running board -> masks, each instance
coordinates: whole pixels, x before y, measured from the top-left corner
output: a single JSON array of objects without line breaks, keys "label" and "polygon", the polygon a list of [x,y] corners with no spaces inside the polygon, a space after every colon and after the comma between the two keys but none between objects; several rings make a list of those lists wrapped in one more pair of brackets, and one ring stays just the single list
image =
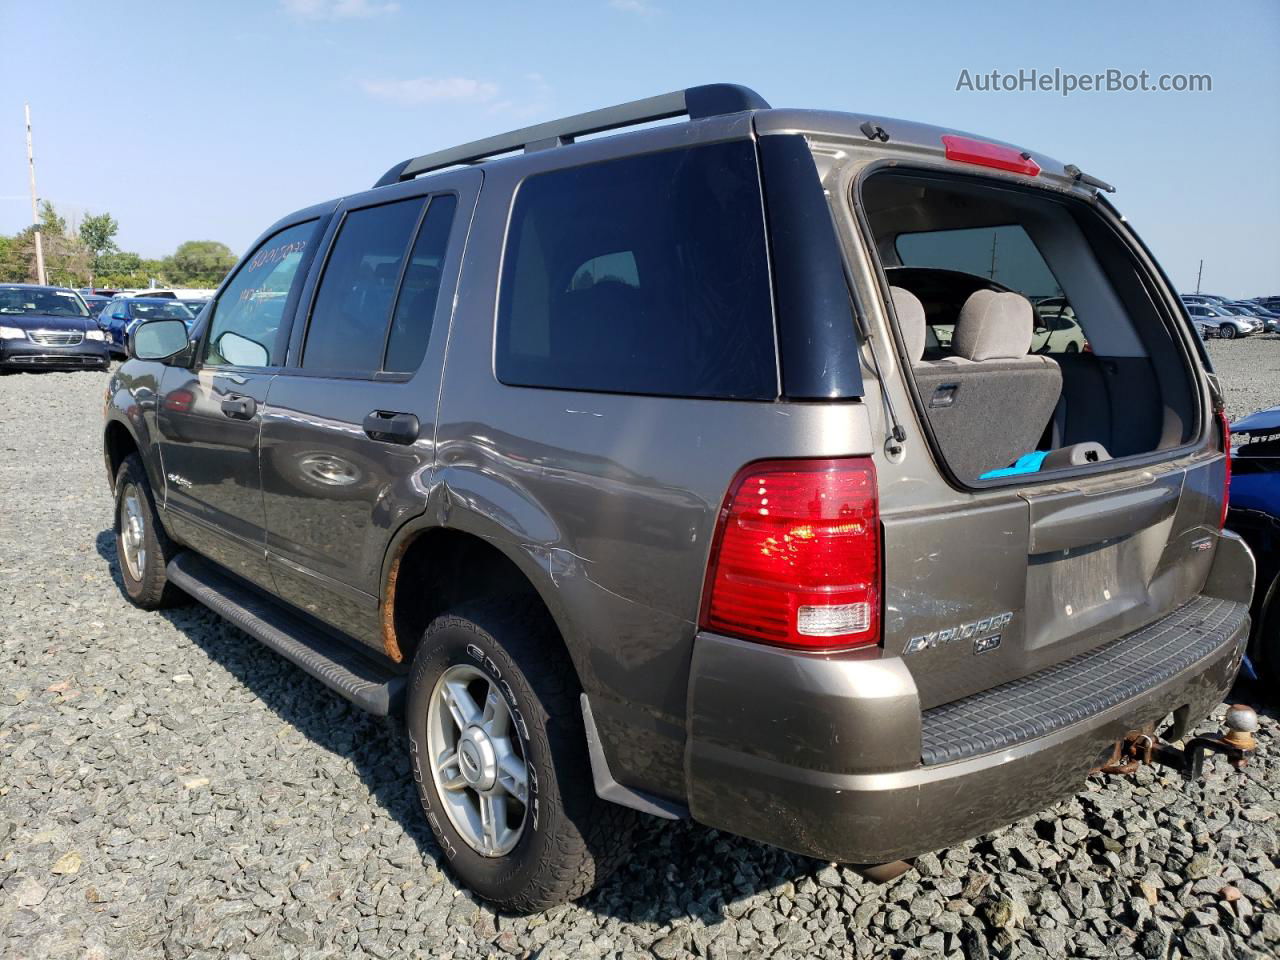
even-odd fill
[{"label": "running board", "polygon": [[188,594],[359,707],[373,714],[385,716],[402,710],[406,683],[405,677],[377,664],[343,641],[291,613],[280,604],[234,578],[211,562],[186,550],[172,559],[166,567],[169,580]]}]

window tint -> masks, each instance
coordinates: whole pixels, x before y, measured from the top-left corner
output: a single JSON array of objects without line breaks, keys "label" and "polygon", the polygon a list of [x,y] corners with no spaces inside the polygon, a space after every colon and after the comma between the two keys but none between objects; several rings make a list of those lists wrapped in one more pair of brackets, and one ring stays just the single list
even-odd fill
[{"label": "window tint", "polygon": [[777,394],[776,358],[764,230],[754,148],[748,141],[738,141],[628,158],[533,176],[522,185],[515,200],[503,273],[495,361],[499,379],[509,384],[610,392],[707,397],[774,398]]},{"label": "window tint", "polygon": [[409,373],[416,371],[421,362],[429,340],[441,284],[443,264],[457,200],[452,194],[432,198],[410,256],[404,275],[388,337],[384,370]]},{"label": "window tint", "polygon": [[303,353],[302,366],[309,369],[373,373],[380,368],[390,314],[407,249],[425,201],[420,197],[374,207],[355,210],[346,216],[331,253],[315,298]]},{"label": "window tint", "polygon": [[900,234],[895,243],[902,265],[953,270],[988,278],[1019,292],[1033,300],[1062,296],[1062,290],[1034,243],[1020,225],[958,229]]},{"label": "window tint", "polygon": [[[955,271],[992,280],[1027,297],[1034,305],[1033,336],[1029,352],[1041,354],[1079,353],[1087,349],[1088,344],[1072,307],[1037,247],[1021,225],[1011,224],[993,227],[965,228],[898,234],[895,248],[903,266]],[[949,350],[955,323],[934,323],[931,328],[942,350]]]},{"label": "window tint", "polygon": [[[205,348],[205,362],[217,365],[231,362],[220,350],[221,337],[230,332],[237,336],[228,340],[228,344],[249,340],[262,350],[250,352],[257,355],[265,354],[264,366],[278,366],[282,360],[285,345],[280,334],[285,304],[297,276],[298,267],[315,232],[316,221],[309,221],[285,229],[268,240],[241,267],[210,308],[213,312]],[[250,355],[237,348],[236,356]]]}]

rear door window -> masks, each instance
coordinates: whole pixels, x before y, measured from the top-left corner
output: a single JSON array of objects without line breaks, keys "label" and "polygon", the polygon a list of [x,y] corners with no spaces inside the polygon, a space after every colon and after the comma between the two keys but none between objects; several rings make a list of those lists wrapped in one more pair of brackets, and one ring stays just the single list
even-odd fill
[{"label": "rear door window", "polygon": [[388,335],[383,368],[386,372],[414,373],[421,363],[430,337],[441,286],[443,266],[458,198],[450,194],[437,196],[431,199],[405,269]]},{"label": "rear door window", "polygon": [[415,198],[352,211],[346,216],[330,254],[312,308],[301,364],[303,369],[372,374],[381,368],[390,315],[409,246],[423,209],[424,197]]},{"label": "rear door window", "polygon": [[503,269],[497,329],[496,374],[506,384],[605,392],[720,398],[775,398],[778,392],[775,344],[765,236],[755,150],[746,140],[619,159],[532,176],[521,185],[514,203]]}]

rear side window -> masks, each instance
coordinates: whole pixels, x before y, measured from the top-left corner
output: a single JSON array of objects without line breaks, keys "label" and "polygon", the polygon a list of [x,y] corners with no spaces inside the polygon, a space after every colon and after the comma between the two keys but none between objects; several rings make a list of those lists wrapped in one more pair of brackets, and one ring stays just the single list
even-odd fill
[{"label": "rear side window", "polygon": [[408,248],[425,201],[420,197],[352,211],[345,217],[316,294],[302,358],[302,367],[308,369],[373,373],[381,368],[389,317]]},{"label": "rear side window", "polygon": [[772,310],[761,199],[754,146],[746,140],[620,159],[532,176],[521,185],[515,201],[504,261],[497,330],[496,374],[506,384],[592,391],[696,397],[773,399],[778,393]]},{"label": "rear side window", "polygon": [[388,336],[384,369],[390,372],[411,373],[416,371],[422,360],[429,340],[441,285],[443,265],[457,201],[454,195],[440,195],[431,200],[405,270]]},{"label": "rear side window", "polygon": [[284,348],[281,325],[288,296],[297,278],[298,267],[314,234],[317,222],[309,221],[285,229],[264,242],[240,268],[212,306],[213,314],[205,350],[205,362],[216,365],[278,366],[282,361]]}]

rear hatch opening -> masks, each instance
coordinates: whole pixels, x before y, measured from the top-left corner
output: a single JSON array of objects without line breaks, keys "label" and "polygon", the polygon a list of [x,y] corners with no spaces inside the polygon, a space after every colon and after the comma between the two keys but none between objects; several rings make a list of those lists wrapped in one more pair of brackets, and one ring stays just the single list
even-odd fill
[{"label": "rear hatch opening", "polygon": [[873,171],[862,180],[860,208],[886,280],[922,422],[952,483],[962,488],[1014,484],[1138,465],[1134,458],[1169,459],[1199,437],[1203,420],[1199,390],[1176,313],[1126,241],[1093,205],[1067,195],[996,178],[897,168]]},{"label": "rear hatch opening", "polygon": [[1124,224],[1103,205],[1042,182],[903,164],[871,166],[854,182],[855,213],[879,266],[909,392],[937,473],[914,459],[897,474],[914,480],[911,497],[882,496],[884,586],[883,650],[908,664],[926,711],[1029,677],[1105,647],[1138,643],[1150,624],[1182,624],[1175,611],[1193,613],[1211,567],[1221,519],[1225,466],[1193,340],[1162,276]]}]

